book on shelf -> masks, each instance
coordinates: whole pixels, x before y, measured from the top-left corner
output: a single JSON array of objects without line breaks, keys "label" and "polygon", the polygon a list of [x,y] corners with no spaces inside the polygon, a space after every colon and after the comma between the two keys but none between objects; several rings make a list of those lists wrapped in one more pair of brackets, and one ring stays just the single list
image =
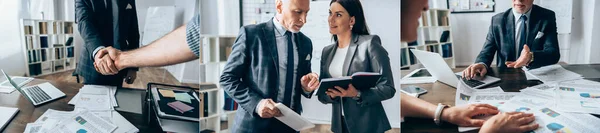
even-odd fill
[{"label": "book on shelf", "polygon": [[450,36],[450,32],[448,30],[444,30],[446,31],[443,31],[440,37],[440,42],[448,42],[448,40]]},{"label": "book on shelf", "polygon": [[47,60],[47,56],[46,49],[41,49],[41,60],[42,62]]},{"label": "book on shelf", "polygon": [[67,50],[67,58],[71,58],[74,57],[74,47],[68,47]]},{"label": "book on shelf", "polygon": [[38,34],[48,34],[47,29],[47,22],[39,22],[39,31],[40,33]]},{"label": "book on shelf", "polygon": [[401,51],[401,66],[405,66],[409,64],[408,61],[408,57],[407,55],[409,54],[403,52],[408,52],[407,49],[408,48],[402,48]]},{"label": "book on shelf", "polygon": [[224,93],[224,101],[225,101],[223,109],[226,110],[230,111],[237,110],[238,105],[236,101],[235,103],[235,99],[234,101],[227,93]]},{"label": "book on shelf", "polygon": [[414,48],[409,48],[408,50],[409,54],[409,58],[410,60],[409,64],[412,65],[416,64],[417,60],[416,62],[416,57],[415,56],[412,52],[411,49],[416,49]]},{"label": "book on shelf", "polygon": [[68,38],[65,44],[67,46],[72,46],[73,41],[73,37],[68,37]]},{"label": "book on shelf", "polygon": [[48,36],[40,36],[40,47],[43,48],[48,48]]},{"label": "book on shelf", "polygon": [[425,40],[425,44],[435,44],[440,42],[437,40]]},{"label": "book on shelf", "polygon": [[29,70],[30,76],[33,76],[41,74],[41,63],[36,63],[38,64],[33,64],[29,65]]},{"label": "book on shelf", "polygon": [[67,34],[73,34],[73,22],[64,22],[64,33]]},{"label": "book on shelf", "polygon": [[33,34],[33,27],[31,25],[28,25],[24,26],[24,33],[25,35],[29,35]]},{"label": "book on shelf", "polygon": [[447,43],[443,45],[442,46],[442,53],[444,54],[442,54],[444,58],[452,57],[453,56],[452,53],[452,43]]},{"label": "book on shelf", "polygon": [[422,12],[421,18],[422,20],[422,26],[424,27],[425,26],[429,26],[428,22],[427,13],[428,12]]},{"label": "book on shelf", "polygon": [[407,43],[407,46],[417,46],[418,45],[418,41],[415,41]]}]

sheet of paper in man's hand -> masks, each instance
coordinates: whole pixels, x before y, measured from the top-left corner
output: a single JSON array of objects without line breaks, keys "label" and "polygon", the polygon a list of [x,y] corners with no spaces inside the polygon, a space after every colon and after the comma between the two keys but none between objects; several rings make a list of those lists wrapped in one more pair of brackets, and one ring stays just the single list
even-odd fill
[{"label": "sheet of paper in man's hand", "polygon": [[299,131],[315,127],[315,125],[292,110],[283,104],[282,103],[278,103],[274,106],[278,108],[283,115],[284,116],[278,117],[274,117],[279,120],[283,123],[287,125],[297,131]]}]

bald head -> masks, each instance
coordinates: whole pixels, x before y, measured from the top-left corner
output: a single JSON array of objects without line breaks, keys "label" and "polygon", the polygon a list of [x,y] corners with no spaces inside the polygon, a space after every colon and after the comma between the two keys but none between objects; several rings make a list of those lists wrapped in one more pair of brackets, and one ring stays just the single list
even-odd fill
[{"label": "bald head", "polygon": [[276,0],[276,13],[277,11],[276,17],[277,19],[283,26],[287,30],[295,33],[300,31],[300,30],[306,21],[306,17],[308,12],[310,9],[310,0]]}]

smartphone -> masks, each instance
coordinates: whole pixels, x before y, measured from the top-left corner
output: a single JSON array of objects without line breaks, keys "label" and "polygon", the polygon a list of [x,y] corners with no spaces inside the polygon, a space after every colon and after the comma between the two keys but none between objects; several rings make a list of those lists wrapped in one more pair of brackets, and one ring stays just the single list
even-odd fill
[{"label": "smartphone", "polygon": [[427,90],[426,90],[414,85],[412,85],[408,86],[403,88],[402,87],[400,91],[407,94],[415,96],[418,96],[427,92]]}]

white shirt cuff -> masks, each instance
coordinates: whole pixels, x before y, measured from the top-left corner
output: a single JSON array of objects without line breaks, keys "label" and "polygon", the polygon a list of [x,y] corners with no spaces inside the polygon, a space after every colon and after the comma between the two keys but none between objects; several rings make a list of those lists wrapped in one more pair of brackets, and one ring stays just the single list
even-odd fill
[{"label": "white shirt cuff", "polygon": [[95,58],[96,53],[100,50],[106,48],[104,46],[100,46],[96,48],[93,52],[91,56],[92,56],[92,60],[96,59]]}]

